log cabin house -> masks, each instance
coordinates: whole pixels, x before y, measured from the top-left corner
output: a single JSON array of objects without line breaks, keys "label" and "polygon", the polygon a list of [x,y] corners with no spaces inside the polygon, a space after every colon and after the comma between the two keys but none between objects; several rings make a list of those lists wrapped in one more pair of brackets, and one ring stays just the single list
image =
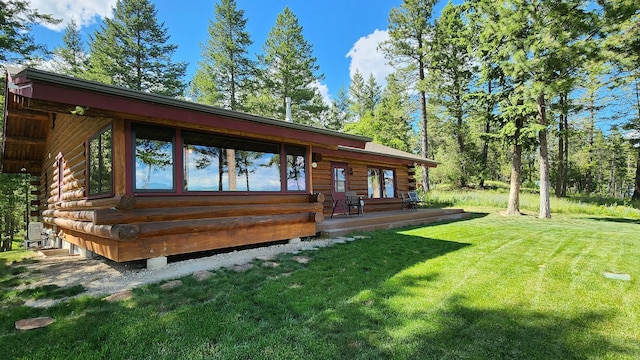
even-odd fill
[{"label": "log cabin house", "polygon": [[413,169],[417,163],[433,167],[437,164],[425,158],[372,143],[370,138],[311,127],[74,78],[34,69],[8,69],[5,93],[1,172],[31,174],[35,210],[31,213],[59,235],[65,244],[87,250],[118,262],[164,257],[173,255],[316,235],[316,224],[331,214],[334,194],[352,190],[364,198],[367,212],[401,208],[399,194],[416,188]]}]

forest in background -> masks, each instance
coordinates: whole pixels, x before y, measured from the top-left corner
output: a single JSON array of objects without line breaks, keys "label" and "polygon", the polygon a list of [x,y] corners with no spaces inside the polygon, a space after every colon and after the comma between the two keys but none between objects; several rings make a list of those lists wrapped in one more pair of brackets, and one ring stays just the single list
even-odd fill
[{"label": "forest in background", "polygon": [[[157,21],[155,4],[148,0],[119,0],[111,18],[104,18],[101,26],[85,42],[76,23],[68,23],[61,45],[48,50],[28,33],[33,24],[59,21],[29,8],[27,0],[0,1],[0,15],[7,21],[0,24],[0,63],[37,67],[72,76],[284,120],[286,99],[291,97],[293,122],[368,136],[376,142],[431,158],[441,163],[435,170],[419,172],[421,188],[426,192],[433,186],[484,188],[489,180],[511,183],[508,214],[518,214],[520,187],[536,188],[541,196],[540,217],[550,217],[549,194],[561,197],[574,194],[640,199],[640,4],[634,0],[469,0],[459,4],[448,3],[439,15],[432,12],[436,0],[406,0],[388,14],[390,39],[378,47],[396,69],[381,86],[371,74],[355,73],[348,87],[340,89],[330,104],[323,102],[316,84],[324,78],[313,54],[313,45],[304,39],[303,26],[289,7],[277,16],[259,55],[250,56],[251,34],[246,31],[247,18],[234,0],[217,1],[195,76],[186,80],[186,64],[171,57],[179,45],[169,43],[169,29]],[[25,199],[23,175],[0,174],[3,234],[20,223],[20,199]]]}]

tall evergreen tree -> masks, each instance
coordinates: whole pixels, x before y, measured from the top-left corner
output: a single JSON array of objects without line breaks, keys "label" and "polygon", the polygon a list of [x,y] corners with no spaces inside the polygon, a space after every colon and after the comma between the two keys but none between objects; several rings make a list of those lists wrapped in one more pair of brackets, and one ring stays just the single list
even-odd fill
[{"label": "tall evergreen tree", "polygon": [[[428,127],[427,100],[425,85],[427,62],[427,58],[432,37],[432,27],[429,22],[431,17],[433,7],[437,1],[433,0],[404,0],[400,6],[391,10],[389,16],[389,40],[381,44],[381,48],[389,60],[395,64],[404,64],[406,70],[414,75],[412,79],[413,83],[411,87],[417,88],[420,105],[420,120],[422,156],[429,157],[428,135],[427,131]],[[422,187],[425,191],[429,191],[428,167],[422,165]]]},{"label": "tall evergreen tree", "polygon": [[353,76],[352,76],[349,88],[349,93],[351,100],[351,110],[355,115],[358,120],[364,117],[366,110],[366,85],[363,74],[357,68]]},{"label": "tall evergreen tree", "polygon": [[321,113],[326,110],[316,83],[324,79],[324,75],[318,74],[319,68],[313,55],[313,48],[305,39],[302,32],[303,29],[294,13],[287,7],[277,17],[275,25],[271,29],[263,46],[263,54],[258,58],[262,68],[260,74],[260,89],[257,93],[260,98],[254,97],[252,101],[254,107],[251,111],[271,115],[284,119],[286,111],[286,97],[291,98],[293,121],[300,124],[316,125]]},{"label": "tall evergreen tree", "polygon": [[471,47],[469,40],[472,36],[471,29],[462,19],[463,6],[449,3],[444,8],[441,15],[435,22],[434,35],[432,50],[429,55],[430,63],[428,78],[433,102],[444,110],[444,116],[448,121],[458,148],[457,168],[459,172],[458,180],[460,186],[466,186],[473,171],[474,147],[470,145],[469,134],[470,130],[468,122],[469,114],[469,95],[473,72],[473,64],[474,60],[470,51]]},{"label": "tall evergreen tree", "polygon": [[247,21],[244,15],[244,11],[237,9],[236,0],[223,0],[215,5],[215,20],[210,20],[208,29],[209,37],[206,43],[202,45],[202,57],[192,83],[198,101],[209,104],[216,105],[233,110],[243,110],[243,98],[248,92],[248,82],[255,73],[255,66],[248,56],[248,48],[253,43],[250,38],[250,34],[245,30]]},{"label": "tall evergreen tree", "polygon": [[396,74],[391,73],[387,79],[387,85],[381,95],[380,101],[372,112],[365,112],[363,117],[353,123],[345,125],[345,132],[367,136],[372,138],[374,142],[395,148],[403,151],[412,152],[413,147],[412,144],[413,137],[412,120],[411,115],[415,109],[406,90],[397,79]]},{"label": "tall evergreen tree", "polygon": [[618,83],[631,84],[631,96],[634,97],[632,107],[636,109],[631,116],[627,118],[624,128],[630,133],[626,136],[637,145],[636,166],[633,195],[632,200],[640,200],[640,139],[636,138],[640,136],[640,6],[639,2],[632,0],[598,0],[604,9],[603,17],[605,33],[608,35],[604,45],[612,56],[612,61],[620,72],[618,76]]},{"label": "tall evergreen tree", "polygon": [[5,63],[17,61],[31,60],[39,54],[47,52],[46,46],[36,43],[34,38],[30,31],[32,26],[36,24],[56,24],[62,21],[47,14],[43,14],[31,8],[29,1],[19,0],[0,0],[0,63]]},{"label": "tall evergreen tree", "polygon": [[185,88],[184,77],[186,73],[186,62],[173,62],[172,57],[178,45],[168,44],[169,36],[163,23],[157,23],[157,11],[154,4],[147,0],[118,0],[114,9],[112,19],[106,18],[103,25],[90,37],[90,65],[88,75],[91,79],[132,89],[176,97],[182,95]]},{"label": "tall evergreen tree", "polygon": [[323,127],[327,129],[339,131],[347,124],[351,123],[353,119],[353,113],[351,109],[352,101],[349,96],[348,92],[344,86],[339,89],[326,116],[326,120]]},{"label": "tall evergreen tree", "polygon": [[83,77],[87,69],[88,61],[88,56],[85,50],[84,46],[78,25],[74,20],[71,20],[65,29],[63,36],[63,44],[53,50],[54,58],[54,70],[60,73],[76,77]]}]

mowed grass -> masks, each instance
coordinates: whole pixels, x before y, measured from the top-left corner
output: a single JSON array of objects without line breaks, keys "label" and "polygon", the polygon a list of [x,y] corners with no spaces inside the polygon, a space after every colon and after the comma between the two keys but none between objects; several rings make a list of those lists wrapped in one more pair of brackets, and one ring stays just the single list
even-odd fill
[{"label": "mowed grass", "polygon": [[[555,214],[551,220],[539,220],[535,216],[501,217],[500,208],[468,207],[477,214],[468,220],[397,231],[372,232],[364,239],[297,254],[283,254],[275,260],[280,266],[268,267],[259,261],[244,274],[222,269],[203,282],[185,276],[183,286],[165,293],[158,284],[135,289],[133,299],[112,304],[95,298],[79,297],[46,309],[32,309],[16,305],[4,306],[0,316],[0,353],[3,359],[635,359],[640,358],[640,254],[638,221],[625,217],[599,217],[588,214]],[[16,319],[50,315],[57,321],[46,328],[22,332],[12,329]],[[605,278],[604,272],[629,274],[631,281]],[[308,265],[295,261],[294,256],[310,257]]]}]

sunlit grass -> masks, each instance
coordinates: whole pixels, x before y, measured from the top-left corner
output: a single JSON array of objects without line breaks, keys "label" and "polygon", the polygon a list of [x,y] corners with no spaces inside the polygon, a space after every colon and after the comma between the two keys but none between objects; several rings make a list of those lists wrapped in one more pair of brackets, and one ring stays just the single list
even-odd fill
[{"label": "sunlit grass", "polygon": [[[589,207],[580,207],[576,215],[557,210],[549,221],[530,216],[502,217],[499,193],[440,194],[456,207],[464,200],[475,216],[469,220],[401,230],[369,233],[370,238],[297,254],[284,254],[275,259],[279,266],[266,268],[261,261],[254,261],[255,267],[241,274],[223,268],[203,283],[186,276],[180,289],[161,291],[159,283],[137,288],[130,300],[111,304],[96,298],[79,297],[46,309],[30,309],[18,304],[7,306],[0,314],[0,354],[7,359],[93,359],[114,358],[157,359],[583,359],[640,359],[640,310],[638,225],[625,211],[605,217],[589,214]],[[53,316],[57,321],[47,328],[25,332],[13,331],[13,323],[22,317]],[[604,271],[628,274],[632,281],[611,280],[603,276]],[[294,256],[310,257],[308,265],[296,262]],[[5,273],[17,265],[0,264]]]},{"label": "sunlit grass", "polygon": [[[552,213],[563,214],[577,214],[634,219],[640,219],[640,202],[628,200],[624,201],[619,199],[576,197],[559,198],[551,195],[550,201]],[[447,206],[468,208],[469,207],[485,209],[490,211],[494,208],[506,209],[508,204],[508,189],[500,186],[493,190],[465,190],[447,191],[433,190],[424,195],[426,206],[433,207]],[[531,192],[521,192],[520,197],[520,208],[522,212],[534,214],[539,213],[539,195]]]}]

